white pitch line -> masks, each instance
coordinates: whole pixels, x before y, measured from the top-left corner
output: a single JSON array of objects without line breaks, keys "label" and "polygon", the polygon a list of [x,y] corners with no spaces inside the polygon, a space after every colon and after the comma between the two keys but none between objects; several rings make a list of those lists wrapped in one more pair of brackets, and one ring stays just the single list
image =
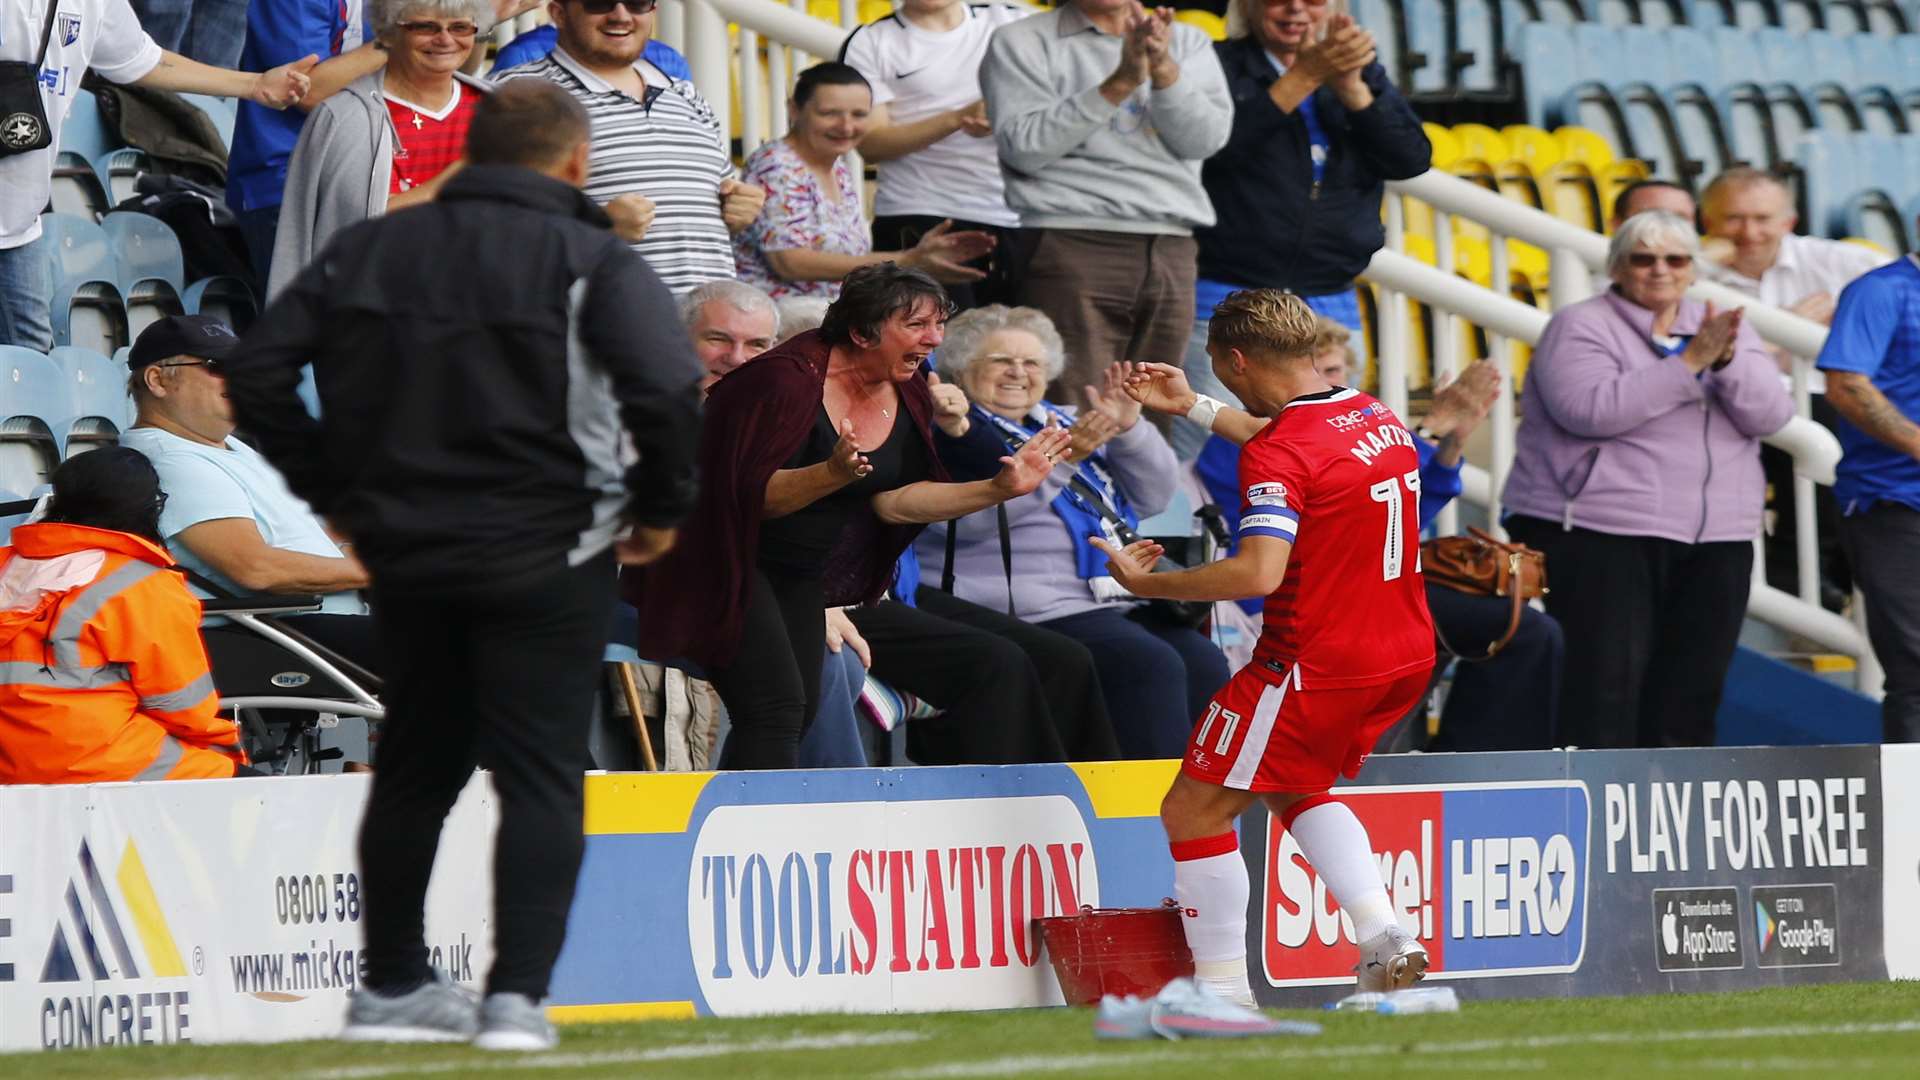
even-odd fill
[{"label": "white pitch line", "polygon": [[[468,1059],[456,1062],[421,1062],[337,1067],[286,1074],[286,1080],[360,1080],[393,1075],[420,1075],[530,1069],[572,1069],[603,1065],[620,1065],[720,1057],[745,1054],[858,1048],[906,1044],[926,1040],[926,1034],[915,1031],[848,1033],[739,1042],[690,1042],[640,1050],[582,1053],[510,1054],[482,1060]],[[226,1073],[171,1077],[162,1080],[233,1080],[248,1074]]]},{"label": "white pitch line", "polygon": [[[1210,1055],[1211,1062],[1227,1058],[1256,1058],[1270,1062],[1429,1054],[1469,1054],[1586,1045],[1672,1043],[1706,1041],[1920,1032],[1920,1021],[1781,1026],[1669,1032],[1623,1031],[1512,1038],[1322,1047],[1279,1047],[1261,1041],[1256,1049],[1236,1050]],[[893,1080],[950,1080],[965,1077],[990,1077],[1065,1072],[1088,1068],[1133,1069],[1155,1066],[1187,1056],[1166,1047],[1148,1051],[1098,1054],[1013,1056],[968,1062],[950,1062],[886,1074]]]}]

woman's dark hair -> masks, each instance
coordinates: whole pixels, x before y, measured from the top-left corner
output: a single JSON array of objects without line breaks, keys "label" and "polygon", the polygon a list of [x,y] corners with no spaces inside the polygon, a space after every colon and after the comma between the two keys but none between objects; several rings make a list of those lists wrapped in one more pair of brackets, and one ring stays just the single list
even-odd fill
[{"label": "woman's dark hair", "polygon": [[855,67],[836,61],[823,61],[803,71],[798,77],[792,91],[792,100],[796,108],[804,108],[820,86],[836,85],[859,86],[872,90],[868,81]]},{"label": "woman's dark hair", "polygon": [[911,312],[922,300],[931,301],[943,320],[956,309],[941,284],[925,272],[887,261],[857,268],[844,277],[840,295],[828,308],[820,329],[825,340],[831,345],[854,345],[856,336],[870,342],[877,339],[885,323],[896,314]]},{"label": "woman's dark hair", "polygon": [[51,480],[53,495],[44,520],[105,529],[133,534],[163,544],[159,522],[164,499],[158,475],[151,463],[140,451],[113,445],[71,457],[54,471]]}]

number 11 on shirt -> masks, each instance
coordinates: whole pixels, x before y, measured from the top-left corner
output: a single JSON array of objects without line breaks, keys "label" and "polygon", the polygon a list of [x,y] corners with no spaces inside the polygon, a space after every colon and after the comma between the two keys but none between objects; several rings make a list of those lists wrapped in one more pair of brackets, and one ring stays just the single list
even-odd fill
[{"label": "number 11 on shirt", "polygon": [[[1373,484],[1369,490],[1372,501],[1385,505],[1387,513],[1386,533],[1382,559],[1382,581],[1392,581],[1401,577],[1404,565],[1403,516],[1409,506],[1416,520],[1418,516],[1420,485],[1418,470],[1413,470],[1398,478],[1389,478]],[[1418,547],[1415,551],[1415,573],[1421,570]],[[1403,499],[1402,484],[1409,494]]]}]

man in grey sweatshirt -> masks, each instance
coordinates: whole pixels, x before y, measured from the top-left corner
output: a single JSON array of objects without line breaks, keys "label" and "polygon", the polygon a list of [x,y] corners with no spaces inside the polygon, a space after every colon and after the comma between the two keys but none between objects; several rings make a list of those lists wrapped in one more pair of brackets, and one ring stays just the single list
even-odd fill
[{"label": "man in grey sweatshirt", "polygon": [[1134,0],[1075,0],[996,30],[981,68],[982,88],[998,146],[1009,205],[1021,215],[1022,231],[1012,259],[1020,302],[1045,310],[1065,340],[1069,363],[1057,389],[1061,400],[1076,402],[1107,365],[1118,359],[1179,364],[1194,314],[1195,246],[1191,232],[1216,220],[1200,179],[1201,163],[1227,143],[1232,119],[1232,99],[1210,42],[1198,28],[1173,21],[1171,8],[1147,10]]}]

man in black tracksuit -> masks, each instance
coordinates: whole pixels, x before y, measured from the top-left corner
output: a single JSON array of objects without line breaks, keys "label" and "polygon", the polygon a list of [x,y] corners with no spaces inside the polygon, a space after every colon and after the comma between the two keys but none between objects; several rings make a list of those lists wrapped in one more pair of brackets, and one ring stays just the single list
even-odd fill
[{"label": "man in black tracksuit", "polygon": [[[350,1001],[346,1037],[373,1040],[465,1040],[490,1049],[540,1049],[555,1042],[539,1006],[560,948],[582,851],[582,788],[588,724],[619,563],[646,562],[664,552],[695,497],[700,370],[667,290],[579,188],[587,174],[588,117],[563,91],[534,79],[486,95],[471,125],[466,166],[432,203],[366,222],[342,233],[266,312],[227,366],[227,384],[241,424],[312,508],[349,537],[372,574],[373,609],[387,670],[386,718],[360,843],[365,905],[362,989]],[[477,764],[489,768],[502,808],[494,863],[496,956],[481,1007],[434,975],[425,958],[423,902],[443,819]],[[302,365],[311,363],[324,416],[312,420],[295,393]],[[622,471],[623,427],[639,459]]]}]

